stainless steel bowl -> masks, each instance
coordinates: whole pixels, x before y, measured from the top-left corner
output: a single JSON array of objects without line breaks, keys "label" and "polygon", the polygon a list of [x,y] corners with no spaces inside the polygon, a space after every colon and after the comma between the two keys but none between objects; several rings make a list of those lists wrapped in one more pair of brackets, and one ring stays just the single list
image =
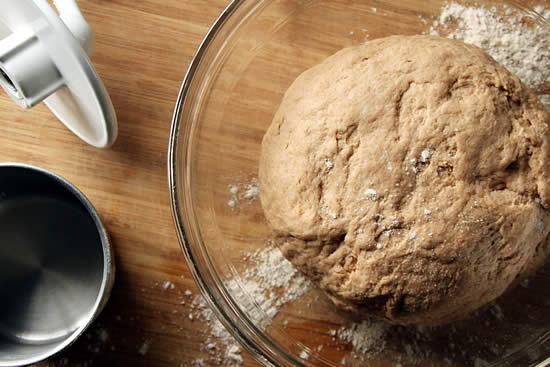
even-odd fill
[{"label": "stainless steel bowl", "polygon": [[47,358],[67,347],[79,337],[95,318],[104,306],[109,296],[114,280],[114,265],[111,245],[104,227],[92,205],[80,191],[65,179],[49,171],[28,165],[7,163],[0,166],[0,294],[0,366],[18,366],[32,364]]}]

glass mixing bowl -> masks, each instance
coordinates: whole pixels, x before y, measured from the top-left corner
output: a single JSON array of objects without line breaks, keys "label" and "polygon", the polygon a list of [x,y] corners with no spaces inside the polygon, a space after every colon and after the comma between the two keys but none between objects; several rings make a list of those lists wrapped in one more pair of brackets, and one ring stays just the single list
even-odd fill
[{"label": "glass mixing bowl", "polygon": [[[180,242],[191,270],[206,301],[226,328],[263,365],[296,366],[306,365],[409,366],[545,366],[550,364],[550,288],[546,286],[550,275],[550,265],[546,267],[533,278],[499,299],[497,304],[477,313],[470,319],[450,325],[431,329],[384,326],[383,339],[376,332],[377,322],[366,325],[368,337],[380,339],[376,347],[368,343],[361,352],[360,342],[344,332],[356,320],[338,311],[313,287],[296,299],[278,304],[275,315],[247,284],[247,278],[259,271],[253,253],[269,248],[269,233],[255,189],[261,141],[286,90],[300,73],[342,48],[380,37],[398,34],[412,35],[427,32],[440,13],[446,2],[438,0],[423,1],[417,0],[308,0],[268,1],[233,1],[214,24],[201,45],[185,77],[173,117],[169,151],[169,182],[173,214]],[[527,14],[537,3],[523,3],[519,6]],[[276,295],[285,290],[273,289],[270,293]],[[480,3],[489,6],[502,3]]]}]

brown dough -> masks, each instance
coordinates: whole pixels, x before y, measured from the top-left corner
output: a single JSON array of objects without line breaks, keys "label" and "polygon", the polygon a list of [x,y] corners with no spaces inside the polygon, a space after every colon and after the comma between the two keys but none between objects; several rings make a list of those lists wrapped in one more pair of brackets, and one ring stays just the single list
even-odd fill
[{"label": "brown dough", "polygon": [[550,188],[549,132],[550,116],[531,91],[514,76],[479,48],[457,41],[428,36],[394,36],[340,51],[298,77],[287,92],[262,143],[259,173],[261,203],[277,244],[290,261],[319,285],[336,304],[342,308],[401,324],[437,325],[462,318],[500,295],[542,263],[548,251]]}]

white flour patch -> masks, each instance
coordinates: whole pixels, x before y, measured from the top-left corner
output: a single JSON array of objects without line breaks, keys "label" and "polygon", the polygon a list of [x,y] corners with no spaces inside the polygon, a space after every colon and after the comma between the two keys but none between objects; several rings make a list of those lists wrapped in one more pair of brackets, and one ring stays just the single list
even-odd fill
[{"label": "white flour patch", "polygon": [[165,281],[162,286],[164,290],[173,289],[175,288],[175,286],[172,282],[168,281]]},{"label": "white flour patch", "polygon": [[377,200],[378,196],[378,195],[377,191],[371,188],[370,188],[365,191],[365,196],[369,199],[375,201],[373,200]]},{"label": "white flour patch", "polygon": [[369,319],[358,323],[354,323],[348,327],[343,327],[337,330],[332,330],[329,334],[338,337],[342,342],[351,343],[355,352],[368,356],[374,355],[380,352],[383,348],[385,344],[385,337],[389,327],[389,324],[379,321]]},{"label": "white flour patch", "polygon": [[150,342],[149,340],[145,340],[141,345],[138,350],[138,353],[143,356],[144,356],[148,353],[150,346]]},{"label": "white flour patch", "polygon": [[227,206],[234,210],[241,202],[250,203],[258,199],[259,193],[259,184],[257,178],[253,178],[249,183],[241,183],[228,185],[228,190],[230,197],[227,202]]},{"label": "white flour patch", "polygon": [[[479,7],[466,7],[457,3],[451,3],[443,8],[439,17],[430,28],[430,34],[443,36],[459,40],[482,48],[498,62],[520,78],[526,85],[542,96],[540,100],[550,111],[550,96],[547,91],[543,93],[543,85],[549,81],[550,75],[550,33],[547,28],[537,23],[521,11],[511,7],[504,6],[500,9]],[[550,20],[550,10],[539,5],[535,10],[544,17]]]},{"label": "white flour patch", "polygon": [[431,150],[427,149],[426,149],[422,151],[420,155],[420,160],[422,163],[426,163],[427,162],[431,159],[432,155],[433,154]]},{"label": "white flour patch", "polygon": [[[225,282],[226,286],[243,311],[260,327],[264,328],[268,326],[284,304],[297,299],[309,291],[312,285],[302,274],[298,272],[290,262],[286,260],[278,248],[268,247],[245,257],[252,265],[238,278],[234,278]],[[241,346],[223,326],[201,296],[196,296],[192,303],[190,318],[199,320],[208,324],[208,333],[206,345],[206,349],[220,364],[235,366],[243,363]]]}]

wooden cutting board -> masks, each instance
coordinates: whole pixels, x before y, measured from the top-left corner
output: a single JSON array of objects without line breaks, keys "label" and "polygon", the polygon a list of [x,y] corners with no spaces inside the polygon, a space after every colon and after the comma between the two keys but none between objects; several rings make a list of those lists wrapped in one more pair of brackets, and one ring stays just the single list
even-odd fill
[{"label": "wooden cutting board", "polygon": [[[112,98],[119,119],[119,136],[115,146],[106,150],[98,150],[82,142],[59,122],[43,104],[29,111],[20,110],[5,93],[0,94],[0,160],[32,164],[51,170],[72,182],[88,197],[98,211],[111,237],[115,249],[117,270],[115,287],[107,307],[87,333],[66,351],[38,366],[192,366],[197,359],[205,357],[204,346],[207,337],[200,330],[205,326],[189,317],[192,297],[199,293],[189,272],[177,240],[170,211],[167,178],[167,150],[172,113],[181,83],[191,59],[204,35],[230,0],[79,0],[80,7],[96,34],[96,47],[92,60]],[[259,365],[243,351],[244,366]],[[421,0],[406,0],[412,7],[416,1],[426,7],[428,3]],[[398,24],[394,18],[386,21]]]},{"label": "wooden cutting board", "polygon": [[[69,349],[41,366],[173,366],[188,365],[201,356],[200,348],[204,341],[197,329],[202,326],[188,319],[190,302],[182,306],[186,289],[196,295],[198,291],[189,273],[174,230],[169,204],[166,161],[171,117],[180,86],[193,55],[208,29],[230,0],[139,0],[79,0],[82,11],[95,32],[96,46],[92,60],[112,98],[119,119],[119,134],[117,142],[111,149],[98,150],[82,142],[59,122],[43,104],[28,111],[21,110],[2,90],[0,97],[0,161],[32,164],[51,170],[73,182],[91,201],[99,213],[111,237],[116,253],[116,281],[109,304],[89,331]],[[174,284],[174,289],[163,289],[166,280]]]}]

